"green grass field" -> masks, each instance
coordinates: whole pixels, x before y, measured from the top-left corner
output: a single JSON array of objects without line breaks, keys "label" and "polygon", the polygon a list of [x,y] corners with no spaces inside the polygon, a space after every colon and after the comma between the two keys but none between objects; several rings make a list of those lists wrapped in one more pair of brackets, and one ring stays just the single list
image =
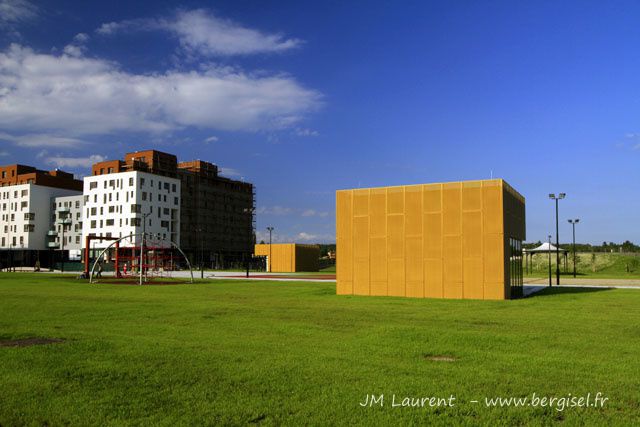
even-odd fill
[{"label": "green grass field", "polygon": [[[213,281],[187,285],[159,286],[91,285],[66,277],[7,273],[0,275],[0,340],[34,337],[65,339],[63,343],[25,347],[0,347],[0,425],[211,425],[215,424],[314,425],[396,425],[415,424],[548,425],[560,420],[569,425],[633,425],[640,414],[640,290],[551,289],[528,299],[501,302],[338,296],[332,283]],[[610,400],[601,408],[567,408],[562,411],[548,407],[486,408],[484,397],[593,395],[599,391]],[[455,406],[435,408],[390,407],[392,397],[456,396]],[[366,394],[385,395],[385,407],[360,407]]]},{"label": "green grass field", "polygon": [[[640,254],[598,253],[578,253],[576,257],[576,267],[577,277],[588,278],[613,279],[640,279]],[[525,277],[546,277],[548,274],[548,256],[545,254],[539,254],[534,256],[532,265],[533,269],[530,273],[525,272]],[[573,276],[573,254],[569,253],[567,260],[567,268],[565,273],[563,258],[561,254],[561,275]],[[556,262],[555,254],[551,254],[552,271],[554,275]]]}]

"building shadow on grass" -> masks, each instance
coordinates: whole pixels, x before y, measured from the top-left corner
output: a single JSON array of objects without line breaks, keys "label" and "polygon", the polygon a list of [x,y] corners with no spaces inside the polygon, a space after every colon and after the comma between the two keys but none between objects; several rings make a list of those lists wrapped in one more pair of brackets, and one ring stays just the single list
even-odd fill
[{"label": "building shadow on grass", "polygon": [[536,297],[540,297],[557,295],[562,294],[578,294],[609,291],[613,288],[605,287],[580,287],[574,286],[570,287],[556,286],[546,287],[542,289],[528,295],[527,298]]}]

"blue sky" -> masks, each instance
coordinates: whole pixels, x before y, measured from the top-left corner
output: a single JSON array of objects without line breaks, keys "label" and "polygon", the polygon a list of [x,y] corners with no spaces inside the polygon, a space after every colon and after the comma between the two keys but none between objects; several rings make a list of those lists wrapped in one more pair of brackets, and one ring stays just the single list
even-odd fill
[{"label": "blue sky", "polygon": [[578,242],[640,241],[640,116],[640,5],[636,2],[557,1],[505,2],[244,1],[188,2],[153,1],[113,2],[0,0],[0,163],[27,163],[43,168],[59,167],[84,176],[94,160],[121,158],[128,151],[153,148],[177,154],[180,160],[199,158],[219,164],[224,175],[256,184],[258,238],[264,238],[266,226],[274,226],[276,241],[334,242],[336,189],[502,177],[527,199],[527,241],[543,240],[554,228],[554,210],[548,192],[567,192],[560,209],[562,242],[569,240],[570,228],[565,219],[579,217]]}]

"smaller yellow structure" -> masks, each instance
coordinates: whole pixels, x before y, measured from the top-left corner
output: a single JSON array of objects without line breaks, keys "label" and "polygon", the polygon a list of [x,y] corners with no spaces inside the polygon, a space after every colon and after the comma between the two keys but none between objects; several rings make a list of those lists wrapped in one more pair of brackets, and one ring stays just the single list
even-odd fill
[{"label": "smaller yellow structure", "polygon": [[314,272],[319,270],[319,264],[320,250],[317,245],[310,245],[290,243],[286,244],[255,244],[254,256],[263,256],[267,257],[267,272],[299,272],[303,271],[310,272]]}]

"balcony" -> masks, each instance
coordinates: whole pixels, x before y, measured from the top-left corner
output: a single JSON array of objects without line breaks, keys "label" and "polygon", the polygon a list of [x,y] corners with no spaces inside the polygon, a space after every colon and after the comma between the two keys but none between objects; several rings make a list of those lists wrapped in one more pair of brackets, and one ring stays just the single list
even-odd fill
[{"label": "balcony", "polygon": [[58,207],[60,208],[56,208],[56,212],[60,213],[61,214],[68,214],[70,212],[70,208],[68,207]]},{"label": "balcony", "polygon": [[66,218],[64,219],[60,219],[57,224],[68,225],[72,224],[72,219],[70,218]]},{"label": "balcony", "polygon": [[58,235],[57,231],[55,230],[50,230],[47,232],[47,236],[49,236],[54,237]]},{"label": "balcony", "polygon": [[48,248],[51,249],[55,249],[59,247],[59,244],[56,242],[48,242],[47,245]]}]

